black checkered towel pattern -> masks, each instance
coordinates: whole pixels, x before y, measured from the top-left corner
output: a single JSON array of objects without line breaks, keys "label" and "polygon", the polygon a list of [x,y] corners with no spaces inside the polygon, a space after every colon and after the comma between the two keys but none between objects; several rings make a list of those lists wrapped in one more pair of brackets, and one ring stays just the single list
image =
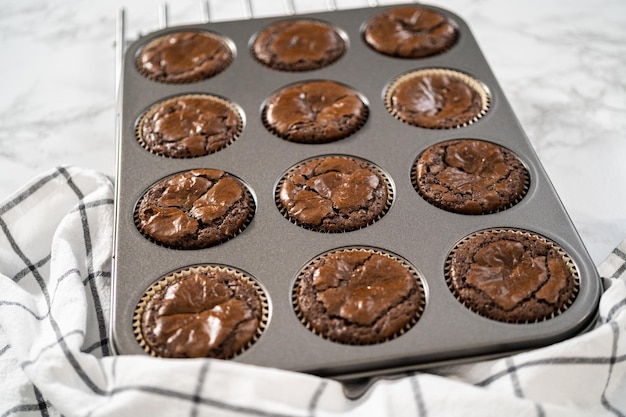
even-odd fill
[{"label": "black checkered towel pattern", "polygon": [[607,288],[602,296],[597,324],[591,331],[548,347],[495,360],[408,374],[393,380],[378,380],[359,400],[347,400],[339,383],[314,376],[217,360],[167,360],[141,356],[111,356],[108,337],[113,217],[113,181],[99,173],[75,167],[60,167],[33,180],[0,205],[0,416],[371,416],[540,416],[626,416],[626,240],[598,268]]}]

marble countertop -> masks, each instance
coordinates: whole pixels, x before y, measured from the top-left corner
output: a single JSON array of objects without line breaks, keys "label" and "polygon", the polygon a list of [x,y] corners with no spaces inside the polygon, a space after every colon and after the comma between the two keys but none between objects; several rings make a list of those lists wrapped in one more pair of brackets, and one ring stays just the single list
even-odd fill
[{"label": "marble countertop", "polygon": [[[427,3],[449,9],[464,18],[472,30],[594,261],[598,265],[626,235],[626,24],[626,3],[622,0],[529,0],[522,2],[495,0],[435,0]],[[58,165],[69,164],[93,169],[113,176],[115,172],[115,50],[116,22],[121,8],[125,9],[127,37],[132,40],[139,33],[147,33],[159,28],[159,12],[157,4],[149,0],[129,0],[42,2],[37,0],[4,3],[0,24],[0,78],[3,82],[0,97],[0,199],[4,199],[33,177]],[[211,0],[209,10],[210,20],[217,21],[285,14],[287,2],[264,0],[239,1]],[[192,0],[178,0],[168,5],[168,25],[176,25],[202,22],[205,3]],[[296,13],[322,11],[333,6],[342,9],[365,7],[375,2],[364,0],[293,0]],[[380,5],[399,2],[379,1]]]}]

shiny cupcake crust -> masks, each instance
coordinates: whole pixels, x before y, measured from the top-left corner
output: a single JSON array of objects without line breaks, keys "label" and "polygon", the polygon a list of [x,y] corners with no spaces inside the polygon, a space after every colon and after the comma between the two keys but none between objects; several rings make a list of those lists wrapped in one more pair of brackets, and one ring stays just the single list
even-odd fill
[{"label": "shiny cupcake crust", "polygon": [[395,79],[387,89],[385,95],[385,105],[388,111],[396,118],[411,125],[431,129],[447,129],[463,127],[475,123],[487,113],[490,103],[490,95],[486,87],[481,82],[466,74],[458,71],[440,68],[429,68],[414,71],[404,74]]},{"label": "shiny cupcake crust", "polygon": [[310,80],[296,83],[285,87],[270,96],[264,106],[262,117],[266,128],[283,139],[294,142],[310,144],[317,143],[328,143],[345,138],[355,133],[366,121],[369,110],[365,100],[359,93],[347,86],[331,80]]},{"label": "shiny cupcake crust", "polygon": [[487,141],[471,139],[460,139],[441,142],[428,147],[418,158],[413,166],[412,179],[415,188],[424,199],[443,210],[468,215],[490,214],[510,208],[522,200],[528,189],[530,180],[528,172],[522,162],[508,149]]},{"label": "shiny cupcake crust", "polygon": [[199,31],[181,31],[162,36],[148,43],[139,53],[136,60],[137,69],[142,75],[151,80],[164,83],[179,84],[200,81],[214,76],[221,72],[229,66],[234,57],[232,49],[224,38],[212,32]]},{"label": "shiny cupcake crust", "polygon": [[569,256],[553,242],[537,234],[515,229],[491,229],[468,236],[456,245],[449,255],[446,268],[446,280],[453,295],[469,309],[487,318],[508,323],[532,323],[552,319],[565,311],[573,302],[578,292],[579,278],[574,264]]},{"label": "shiny cupcake crust", "polygon": [[236,236],[248,225],[254,215],[255,205],[247,186],[237,178],[221,170],[209,169],[196,169],[175,174],[158,181],[149,188],[140,199],[136,207],[135,222],[140,232],[151,241],[173,249],[201,249],[216,245]]},{"label": "shiny cupcake crust", "polygon": [[333,63],[341,57],[346,51],[346,42],[337,29],[325,22],[308,19],[290,19],[275,22],[261,30],[254,39],[251,49],[252,55],[263,64],[273,69],[285,71],[308,71],[323,68]]},{"label": "shiny cupcake crust", "polygon": [[373,164],[359,158],[339,155],[330,155],[311,159],[298,164],[291,168],[280,181],[276,190],[276,202],[279,209],[284,216],[298,225],[307,229],[322,232],[345,232],[365,227],[380,219],[390,207],[393,197],[393,192],[390,182],[385,173]]},{"label": "shiny cupcake crust", "polygon": [[157,103],[151,106],[138,122],[136,133],[138,140],[146,150],[158,155],[174,158],[194,158],[214,153],[230,145],[241,133],[243,126],[242,115],[236,106],[228,100],[216,96],[205,94],[187,94],[168,99]]},{"label": "shiny cupcake crust", "polygon": [[383,251],[369,248],[356,247],[335,250],[322,255],[312,261],[301,272],[294,286],[293,297],[295,310],[304,325],[314,333],[326,339],[339,343],[353,345],[366,345],[386,342],[400,336],[416,323],[424,310],[425,300],[423,285],[417,272],[409,265],[395,256]]},{"label": "shiny cupcake crust", "polygon": [[422,58],[432,56],[443,52],[451,47],[456,42],[457,34],[456,27],[444,16],[428,9],[417,7],[398,7],[377,13],[366,22],[363,31],[363,37],[366,44],[379,53],[395,57],[406,58]]},{"label": "shiny cupcake crust", "polygon": [[247,349],[258,339],[266,325],[268,314],[268,306],[266,298],[261,288],[252,278],[232,268],[210,265],[204,265],[181,270],[159,280],[148,289],[137,306],[135,314],[134,329],[137,339],[146,352],[154,356],[169,358],[208,358],[230,359]]}]

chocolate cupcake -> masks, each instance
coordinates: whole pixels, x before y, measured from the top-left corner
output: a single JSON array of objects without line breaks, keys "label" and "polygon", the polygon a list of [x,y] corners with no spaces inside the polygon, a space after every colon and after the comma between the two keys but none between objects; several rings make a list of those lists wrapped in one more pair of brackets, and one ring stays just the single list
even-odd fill
[{"label": "chocolate cupcake", "polygon": [[425,69],[414,71],[401,76],[394,80],[387,90],[385,97],[385,104],[388,110],[393,116],[406,123],[424,128],[435,129],[445,129],[462,127],[474,123],[486,113],[489,107],[490,97],[486,88],[482,83],[463,73],[457,71],[444,69]]},{"label": "chocolate cupcake", "polygon": [[207,358],[229,359],[238,355],[250,347],[262,334],[268,319],[268,307],[267,300],[261,288],[252,278],[233,268],[211,265],[206,265],[180,270],[159,280],[148,289],[136,307],[134,321],[134,331],[138,341],[145,351],[153,356],[168,358]]},{"label": "chocolate cupcake", "polygon": [[286,87],[275,93],[266,101],[263,111],[263,121],[268,130],[285,140],[307,144],[326,143],[342,139],[355,133],[366,121],[368,114],[368,108],[363,97],[353,89],[337,82],[326,80],[300,82]]},{"label": "chocolate cupcake", "polygon": [[407,6],[393,8],[377,13],[366,22],[363,29],[363,37],[367,45],[376,51],[389,56],[404,58],[421,58],[436,55],[448,49],[455,43],[457,36],[457,29],[447,18],[436,12],[418,7]]},{"label": "chocolate cupcake", "polygon": [[287,71],[307,71],[322,68],[333,63],[343,55],[346,49],[346,43],[343,37],[337,29],[322,21],[305,19],[290,19],[275,22],[266,27],[257,35],[252,44],[252,55],[263,64],[273,69]]},{"label": "chocolate cupcake", "polygon": [[295,310],[304,325],[323,338],[339,343],[353,345],[365,345],[381,343],[399,336],[411,328],[418,320],[424,310],[425,302],[425,295],[421,279],[416,271],[407,263],[394,255],[382,251],[369,248],[347,248],[329,252],[318,257],[302,270],[297,279],[293,292]]},{"label": "chocolate cupcake", "polygon": [[244,229],[252,219],[255,209],[254,201],[246,185],[239,179],[221,170],[209,169],[196,169],[175,174],[158,181],[148,188],[137,204],[135,215],[135,222],[140,232],[150,240],[163,246],[175,249],[200,249],[214,246],[234,237]]},{"label": "chocolate cupcake", "polygon": [[426,149],[415,162],[412,174],[413,186],[425,200],[442,209],[452,212],[472,215],[493,213],[507,209],[518,203],[526,194],[529,184],[529,174],[522,162],[509,150],[493,143],[480,140],[461,139],[441,142]]},{"label": "chocolate cupcake", "polygon": [[464,305],[471,310],[487,318],[508,323],[532,323],[550,319],[562,313],[572,304],[578,291],[579,279],[575,266],[567,254],[554,243],[544,237],[531,233],[517,230],[495,229],[474,234],[462,240],[451,252],[448,258],[446,270],[447,282],[453,295]]},{"label": "chocolate cupcake", "polygon": [[136,60],[136,65],[139,72],[148,79],[164,83],[172,83],[177,84],[194,82],[210,78],[223,71],[233,61],[233,52],[227,41],[220,35],[211,32],[199,31],[184,31],[171,33],[160,37],[148,43],[139,53]]},{"label": "chocolate cupcake", "polygon": [[284,216],[301,227],[321,232],[344,232],[366,227],[381,218],[390,207],[393,195],[390,181],[380,169],[371,163],[355,157],[341,156],[325,156],[304,161],[291,168],[280,181],[276,190],[276,202],[279,209]]},{"label": "chocolate cupcake", "polygon": [[240,135],[243,125],[242,116],[236,106],[230,102],[217,96],[198,94],[189,94],[168,99],[157,103],[148,110],[139,121],[136,134],[139,141],[146,149],[158,155],[175,158],[187,158],[198,157],[214,153],[230,145]]}]

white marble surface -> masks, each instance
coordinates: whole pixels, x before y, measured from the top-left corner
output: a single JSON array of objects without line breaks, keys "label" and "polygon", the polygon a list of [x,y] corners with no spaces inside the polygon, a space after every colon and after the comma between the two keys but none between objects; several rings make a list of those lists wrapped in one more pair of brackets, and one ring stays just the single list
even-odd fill
[{"label": "white marble surface", "polygon": [[[626,2],[622,0],[529,0],[521,2],[494,0],[434,0],[428,3],[449,9],[463,17],[472,30],[547,171],[594,261],[599,264],[626,235],[626,65]],[[125,8],[127,36],[131,38],[158,28],[158,2],[147,0],[65,0],[61,1],[27,0],[13,1],[3,0],[0,15],[0,167],[0,200],[5,198],[34,176],[60,164],[69,164],[91,168],[110,175],[115,174],[114,91],[116,19],[120,8]],[[177,0],[168,6],[169,25],[196,23],[202,20],[202,5],[197,0]],[[210,0],[210,14],[213,21],[233,20],[245,17],[248,9],[236,0]],[[369,6],[368,0],[294,0],[297,12],[320,11],[335,3],[339,9]],[[252,0],[254,16],[285,14],[284,1]],[[379,1],[379,5],[399,2]]]}]

